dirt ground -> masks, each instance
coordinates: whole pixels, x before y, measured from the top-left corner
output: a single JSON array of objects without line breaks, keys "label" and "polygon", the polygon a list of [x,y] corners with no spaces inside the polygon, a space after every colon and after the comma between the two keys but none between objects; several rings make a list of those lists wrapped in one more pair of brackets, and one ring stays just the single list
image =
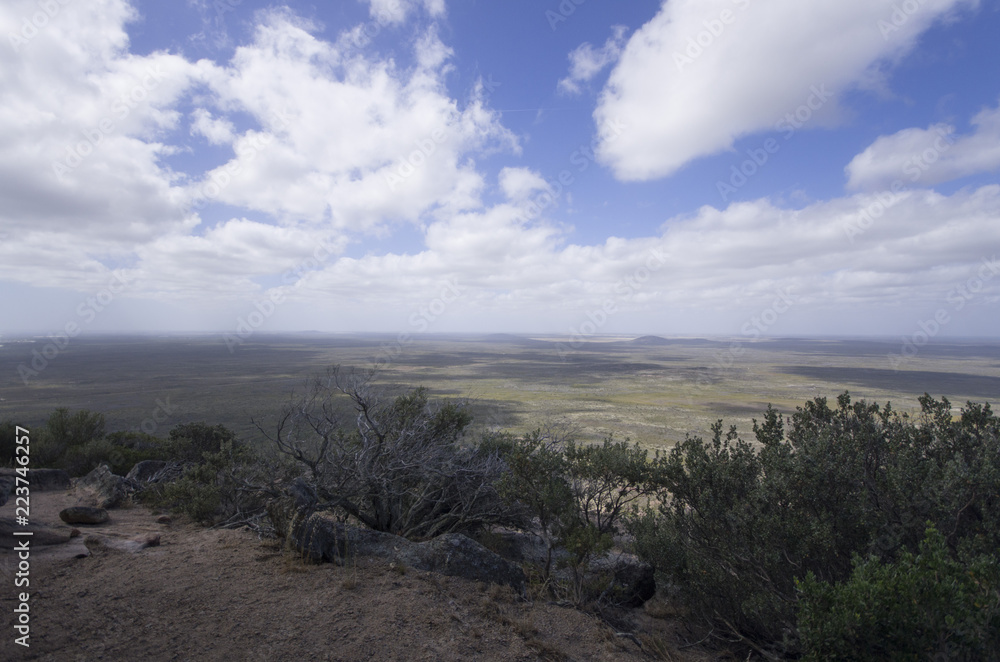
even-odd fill
[{"label": "dirt ground", "polygon": [[[521,602],[508,589],[430,573],[391,567],[385,560],[359,560],[355,566],[308,565],[283,550],[275,540],[261,540],[249,530],[211,530],[181,519],[158,524],[156,512],[138,506],[111,510],[111,520],[101,526],[76,525],[83,533],[66,544],[33,548],[30,559],[30,649],[14,644],[16,594],[26,589],[14,586],[17,563],[9,542],[0,541],[0,624],[0,660],[240,660],[263,661],[280,660],[708,660],[710,656],[690,649],[680,651],[675,622],[652,618],[645,610],[634,610],[626,616],[638,629],[636,638],[622,636],[594,616],[542,601]],[[71,530],[57,518],[60,510],[71,505],[88,505],[90,495],[75,488],[66,492],[36,492],[31,495],[31,523],[45,523],[64,534]],[[115,541],[133,540],[151,533],[160,535],[160,544],[137,552],[114,550]],[[14,517],[14,499],[0,508],[0,517]],[[83,542],[96,534],[112,544],[99,547]]]}]

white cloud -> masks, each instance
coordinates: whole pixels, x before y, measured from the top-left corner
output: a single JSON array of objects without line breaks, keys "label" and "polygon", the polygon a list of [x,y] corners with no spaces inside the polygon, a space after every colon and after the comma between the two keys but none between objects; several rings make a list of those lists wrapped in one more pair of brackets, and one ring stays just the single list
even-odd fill
[{"label": "white cloud", "polygon": [[229,120],[222,118],[213,118],[208,110],[200,108],[192,112],[191,135],[200,135],[206,138],[210,144],[217,145],[234,142],[234,125]]},{"label": "white cloud", "polygon": [[280,14],[272,13],[261,20],[253,43],[238,49],[230,66],[219,70],[209,83],[219,106],[248,111],[263,127],[235,137],[233,159],[208,174],[197,190],[213,192],[211,181],[239,172],[216,196],[222,202],[265,212],[281,219],[297,219],[360,231],[375,231],[390,221],[416,221],[428,210],[442,204],[479,204],[469,196],[469,180],[479,178],[467,154],[498,149],[517,150],[517,142],[480,98],[472,97],[462,107],[446,93],[443,81],[451,52],[430,29],[416,43],[416,64],[412,70],[401,70],[390,60],[378,60],[340,51],[337,46],[320,40]]},{"label": "white cloud", "polygon": [[581,92],[581,84],[588,82],[607,67],[617,61],[621,54],[626,28],[622,26],[614,26],[612,35],[600,49],[596,49],[589,43],[584,43],[569,54],[570,66],[569,76],[560,80],[558,84],[558,90],[568,94],[577,94]]},{"label": "white cloud", "polygon": [[404,22],[411,13],[421,7],[433,18],[440,18],[446,13],[445,0],[364,0],[369,3],[371,16],[377,20],[390,24],[398,24]]},{"label": "white cloud", "polygon": [[125,24],[136,16],[128,3],[118,0],[57,4],[58,11],[33,32],[25,29],[24,18],[41,13],[38,3],[18,0],[0,5],[0,33],[21,40],[0,48],[0,85],[6,98],[0,109],[0,184],[0,224],[12,237],[4,244],[11,257],[0,265],[0,277],[44,286],[86,288],[105,281],[112,264],[129,259],[135,246],[166,232],[182,231],[198,222],[183,209],[183,192],[174,174],[162,167],[160,160],[174,149],[163,142],[164,135],[176,127],[180,118],[175,106],[202,72],[202,66],[162,51],[139,57],[129,52]]},{"label": "white cloud", "polygon": [[505,167],[499,174],[499,183],[506,197],[510,200],[516,202],[525,201],[532,192],[549,190],[549,185],[539,173],[526,168]]},{"label": "white cloud", "polygon": [[893,0],[828,0],[806,3],[796,0],[775,0],[765,3],[742,0],[673,0],[665,2],[656,16],[632,35],[609,79],[594,114],[598,127],[622,117],[632,128],[614,141],[600,135],[599,157],[621,180],[646,180],[670,175],[694,159],[730,149],[737,137],[774,128],[782,118],[811,102],[815,108],[806,108],[807,126],[830,125],[841,115],[836,96],[854,85],[871,85],[881,65],[891,63],[913,48],[918,37],[938,18],[957,9],[975,5],[977,0],[923,0],[915,12],[896,17],[897,5]]},{"label": "white cloud", "polygon": [[908,128],[889,136],[882,136],[852,160],[845,169],[848,179],[847,187],[855,190],[866,189],[871,190],[889,188],[895,181],[907,186],[928,186],[983,172],[991,172],[1000,168],[1000,107],[992,109],[985,109],[976,115],[970,123],[976,128],[970,135],[957,136],[955,126],[944,124],[933,125],[926,129]]}]

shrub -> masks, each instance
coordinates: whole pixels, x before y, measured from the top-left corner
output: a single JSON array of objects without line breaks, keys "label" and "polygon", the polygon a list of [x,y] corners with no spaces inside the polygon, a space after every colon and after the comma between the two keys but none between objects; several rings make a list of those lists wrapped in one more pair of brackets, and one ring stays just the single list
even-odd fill
[{"label": "shrub", "polygon": [[204,452],[198,463],[190,463],[180,478],[173,482],[149,485],[140,495],[141,500],[148,505],[169,509],[207,524],[228,525],[254,523],[263,516],[267,496],[274,496],[273,492],[269,492],[269,484],[280,472],[280,467],[265,464],[259,456],[244,445],[226,440],[218,452]]},{"label": "shrub", "polygon": [[[461,403],[431,404],[423,387],[393,398],[372,384],[373,373],[346,376],[334,367],[325,378],[315,378],[305,393],[282,412],[274,430],[257,427],[282,453],[294,459],[313,486],[321,501],[316,507],[339,510],[373,529],[415,539],[425,539],[449,532],[473,532],[484,525],[509,521],[508,513],[494,487],[503,465],[497,454],[460,444],[471,417]],[[345,400],[354,411],[352,424],[343,413]]]},{"label": "shrub", "polygon": [[927,529],[917,556],[905,550],[895,563],[883,563],[874,555],[863,561],[855,556],[853,573],[846,582],[839,584],[819,582],[811,572],[800,584],[799,627],[806,661],[846,660],[997,660],[1000,649],[1000,573],[996,557],[983,555],[964,562],[951,558],[943,535],[932,526]]},{"label": "shrub", "polygon": [[864,401],[853,403],[845,392],[833,410],[822,397],[807,403],[792,416],[787,434],[784,419],[769,407],[762,422],[753,421],[757,447],[739,438],[734,428],[724,434],[721,421],[714,425],[711,442],[689,437],[671,451],[663,467],[660,506],[630,520],[639,553],[672,585],[691,613],[708,627],[761,652],[796,654],[799,650],[796,580],[811,574],[815,581],[836,584],[848,580],[854,570],[853,558],[858,554],[892,564],[904,553],[917,551],[927,520],[943,532],[949,550],[970,555],[995,550],[1000,540],[997,511],[1000,492],[1000,425],[987,406],[969,404],[957,421],[952,420],[950,403],[923,396],[919,421]]}]

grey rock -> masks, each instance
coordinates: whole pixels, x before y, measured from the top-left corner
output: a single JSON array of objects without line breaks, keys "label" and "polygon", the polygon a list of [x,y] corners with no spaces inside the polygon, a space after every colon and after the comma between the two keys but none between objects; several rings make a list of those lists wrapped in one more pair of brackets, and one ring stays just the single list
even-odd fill
[{"label": "grey rock", "polygon": [[411,568],[484,582],[508,585],[523,594],[526,586],[526,578],[520,567],[508,561],[463,534],[446,534],[425,542],[417,543],[388,533],[347,525],[297,507],[295,498],[286,497],[272,501],[268,506],[268,514],[278,534],[285,538],[309,560],[316,562],[331,562],[340,564],[353,557],[378,557],[402,564]]},{"label": "grey rock", "polygon": [[[32,522],[26,526],[18,525],[14,518],[0,518],[0,548],[12,549],[23,540],[29,540],[30,546],[44,546],[68,543],[73,536],[73,531],[52,529],[46,525]],[[32,532],[30,537],[13,536],[14,532]]]},{"label": "grey rock", "polygon": [[60,519],[68,524],[102,524],[108,521],[109,515],[106,509],[83,506],[74,506],[62,510],[59,514]]},{"label": "grey rock", "polygon": [[140,486],[136,481],[113,474],[106,464],[102,464],[78,481],[80,485],[91,488],[96,492],[98,499],[97,507],[102,508],[113,508],[117,506],[126,498],[139,490]]},{"label": "grey rock", "polygon": [[14,495],[16,483],[15,478],[11,476],[0,475],[0,506],[4,505],[13,493]]},{"label": "grey rock", "polygon": [[[46,491],[47,490],[66,490],[70,489],[72,482],[68,473],[58,469],[37,468],[35,469],[29,469],[26,477],[32,490]],[[7,478],[14,480],[18,475],[15,468],[4,468],[0,470],[0,480]],[[2,492],[2,487],[0,487],[0,492]]]}]

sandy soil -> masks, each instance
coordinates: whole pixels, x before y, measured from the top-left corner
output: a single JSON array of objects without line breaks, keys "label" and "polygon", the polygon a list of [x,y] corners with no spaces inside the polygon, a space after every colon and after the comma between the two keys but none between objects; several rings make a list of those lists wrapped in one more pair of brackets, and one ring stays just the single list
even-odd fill
[{"label": "sandy soil", "polygon": [[[381,560],[360,560],[355,567],[304,564],[273,541],[262,541],[249,531],[205,529],[182,519],[157,524],[157,514],[139,506],[112,510],[110,522],[96,526],[77,525],[83,534],[67,544],[32,550],[30,576],[30,649],[13,644],[15,596],[14,575],[17,561],[10,549],[0,549],[0,633],[0,660],[442,660],[706,660],[709,656],[688,650],[678,653],[675,625],[635,609],[627,617],[640,628],[642,647],[591,615],[540,601],[524,602],[499,587],[428,573],[396,568]],[[67,492],[34,492],[31,498],[31,522],[47,524],[65,534],[71,529],[57,518],[62,507],[89,504],[89,494],[74,489]],[[136,539],[150,533],[159,534],[161,545],[131,552],[91,545],[91,554],[83,540],[95,534],[113,542]],[[0,517],[14,516],[14,500],[0,508]]]}]

